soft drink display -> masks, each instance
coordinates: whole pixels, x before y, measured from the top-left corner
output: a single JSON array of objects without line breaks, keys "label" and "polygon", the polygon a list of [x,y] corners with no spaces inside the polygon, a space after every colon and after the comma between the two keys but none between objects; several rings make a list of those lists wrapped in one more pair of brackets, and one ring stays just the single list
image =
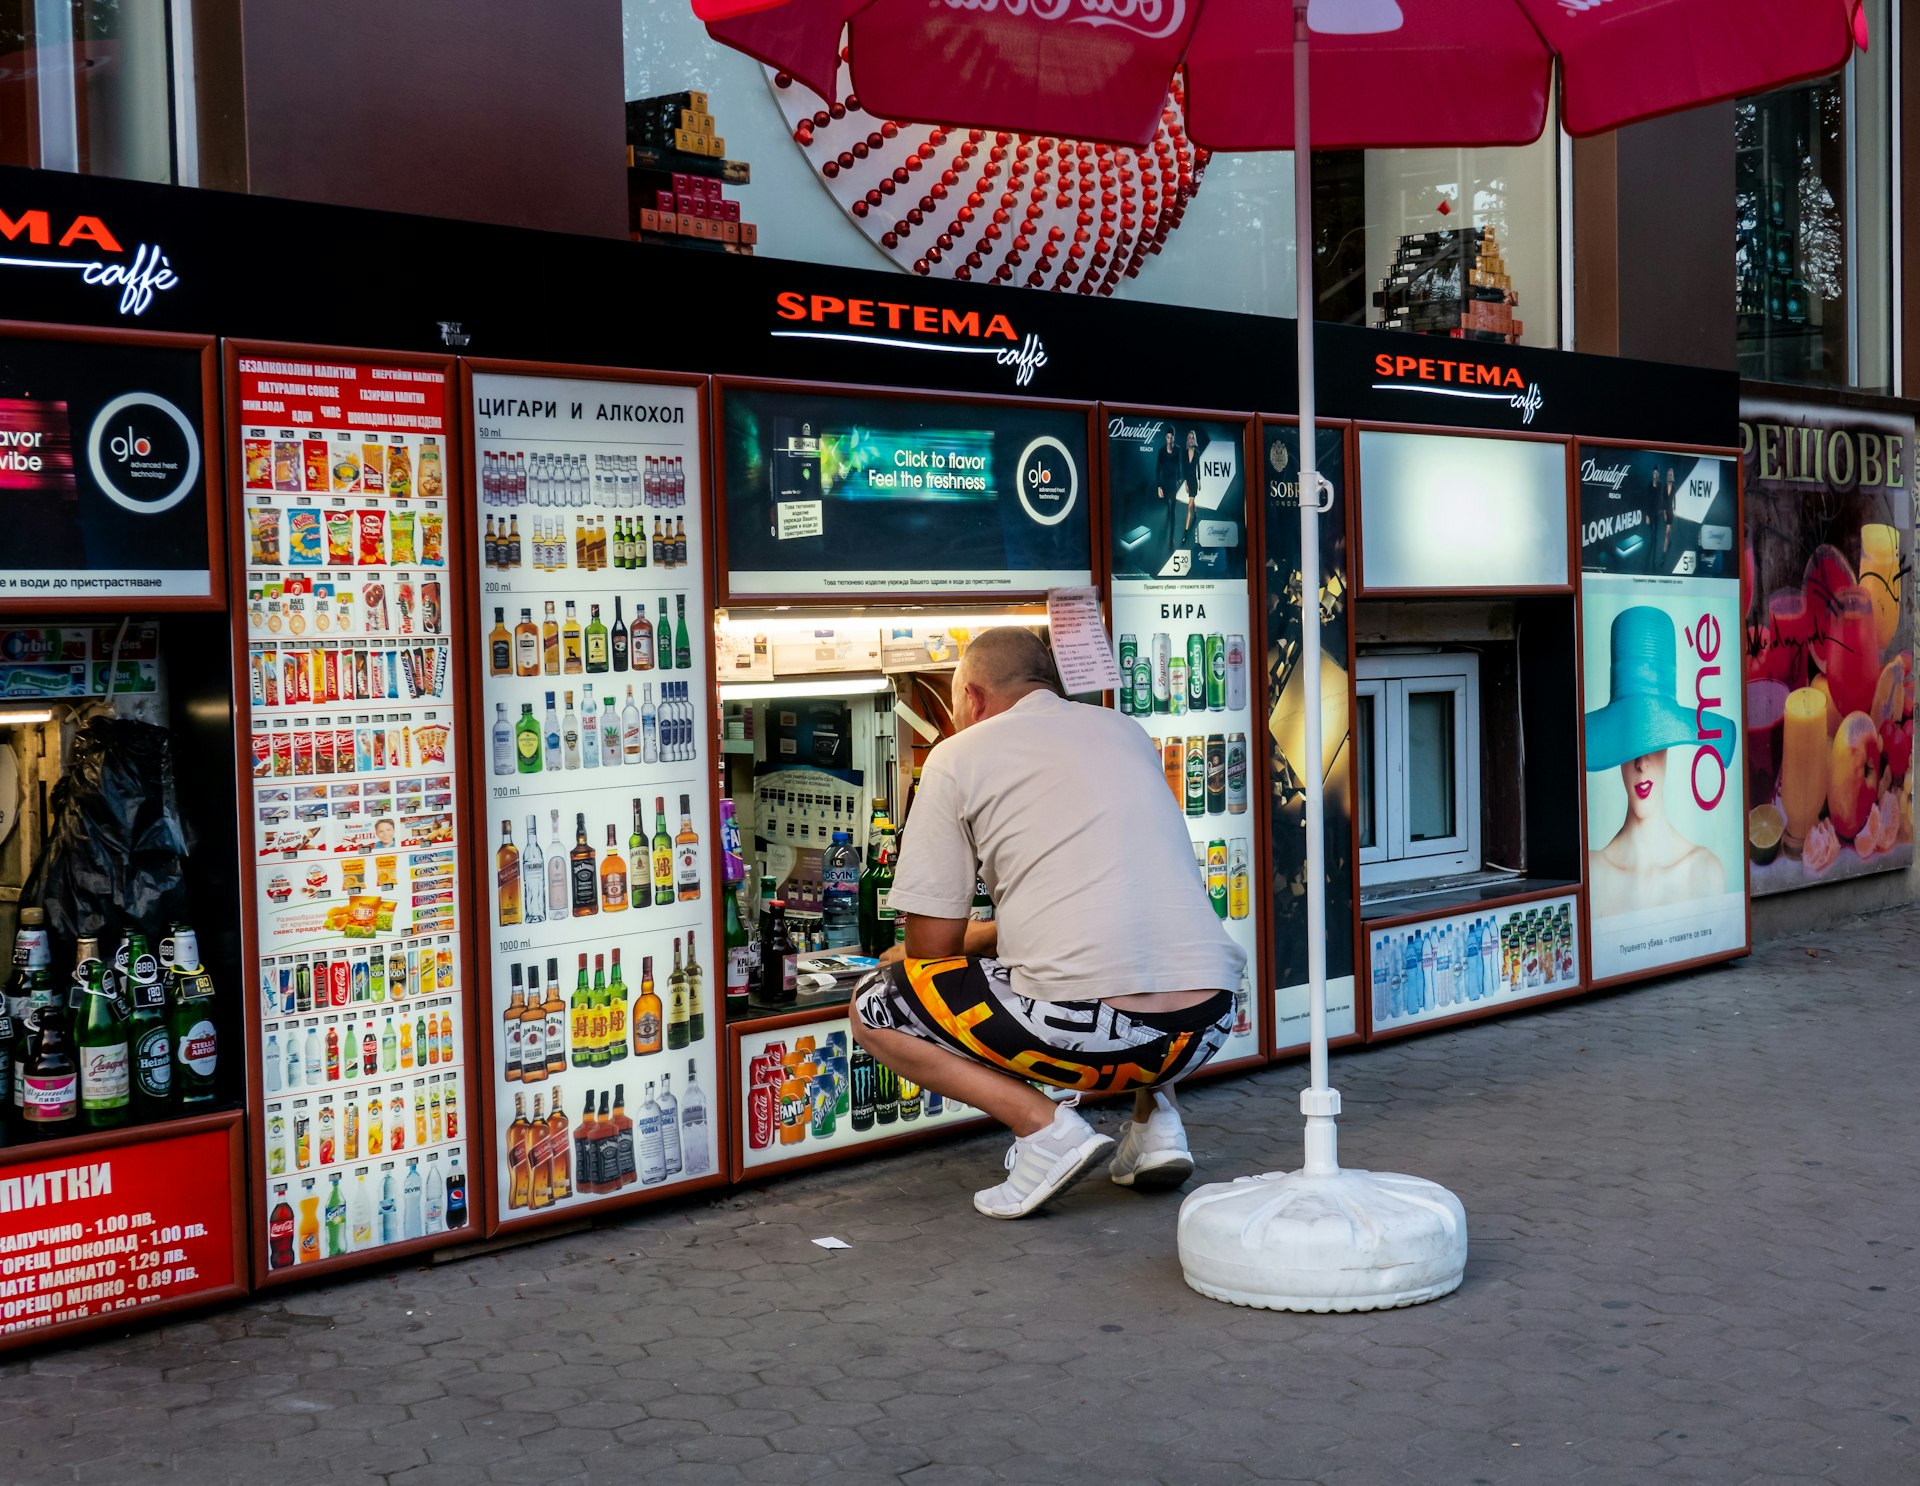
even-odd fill
[{"label": "soft drink display", "polygon": [[1486,1004],[1577,987],[1580,981],[1572,902],[1558,901],[1461,916],[1373,932],[1368,936],[1373,1024],[1378,1027],[1442,1018]]},{"label": "soft drink display", "polygon": [[711,811],[713,710],[705,660],[711,619],[703,541],[699,402],[690,387],[483,374],[474,377],[475,480],[482,527],[472,573],[487,595],[477,617],[482,705],[492,732],[487,797],[493,877],[487,928],[497,1138],[489,1157],[505,1213],[542,1214],[718,1172],[707,1116],[708,1092],[717,1086],[711,1002],[726,963],[713,912],[720,865]]},{"label": "soft drink display", "polygon": [[951,1102],[903,1079],[852,1041],[845,1019],[780,1030],[768,1037],[744,1039],[741,1045],[745,1086],[744,1141],[748,1166],[831,1148],[843,1147],[977,1115],[971,1107]]}]

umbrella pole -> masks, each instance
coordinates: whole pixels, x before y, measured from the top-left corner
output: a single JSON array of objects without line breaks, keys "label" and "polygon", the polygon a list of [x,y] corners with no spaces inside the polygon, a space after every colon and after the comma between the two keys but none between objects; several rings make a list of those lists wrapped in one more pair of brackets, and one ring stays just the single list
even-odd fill
[{"label": "umbrella pole", "polygon": [[1328,1080],[1324,815],[1322,732],[1319,507],[1315,425],[1308,21],[1306,0],[1294,0],[1294,146],[1299,407],[1302,650],[1298,675],[1304,688],[1305,754],[1297,763],[1305,785],[1306,880],[1310,1030],[1310,1079],[1300,1098],[1305,1122],[1305,1162],[1300,1170],[1209,1184],[1188,1195],[1178,1217],[1178,1247],[1184,1276],[1189,1286],[1217,1300],[1260,1308],[1318,1312],[1368,1310],[1416,1304],[1449,1293],[1462,1282],[1467,1246],[1464,1209],[1451,1192],[1415,1176],[1340,1169],[1337,1157],[1338,1094]]},{"label": "umbrella pole", "polygon": [[1310,1080],[1300,1100],[1306,1123],[1304,1171],[1319,1176],[1338,1170],[1337,1135],[1338,1093],[1329,1086],[1326,974],[1326,920],[1321,617],[1319,597],[1321,582],[1315,382],[1312,197],[1310,130],[1309,33],[1306,4],[1294,4],[1293,69],[1294,150],[1293,161],[1296,250],[1296,325],[1300,460],[1298,490],[1302,620],[1300,670],[1304,691],[1304,743],[1300,767],[1305,786],[1305,863],[1307,951],[1310,1024]]}]

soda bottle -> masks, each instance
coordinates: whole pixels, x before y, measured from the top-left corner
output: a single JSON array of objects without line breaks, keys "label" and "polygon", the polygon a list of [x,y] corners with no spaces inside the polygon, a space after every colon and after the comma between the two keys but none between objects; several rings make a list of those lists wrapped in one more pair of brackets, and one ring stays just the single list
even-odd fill
[{"label": "soda bottle", "polygon": [[94,1129],[108,1129],[126,1124],[131,1114],[130,1052],[127,1022],[114,1003],[105,962],[96,957],[82,961],[86,976],[85,999],[75,1037],[79,1061],[79,1095],[85,1126]]},{"label": "soda bottle", "polygon": [[335,1257],[347,1253],[347,1219],[346,1202],[340,1186],[340,1173],[332,1174],[330,1189],[324,1205],[324,1223],[326,1239],[326,1253],[328,1257]]},{"label": "soda bottle", "polygon": [[172,1096],[184,1114],[210,1104],[215,1100],[218,1044],[215,985],[200,961],[196,931],[184,924],[174,924],[169,941],[162,945],[163,957],[168,957],[166,993],[174,1061]]},{"label": "soda bottle", "polygon": [[446,1226],[450,1229],[460,1229],[466,1227],[468,1216],[465,1173],[460,1169],[460,1152],[456,1149],[450,1153],[446,1184]]},{"label": "soda bottle", "polygon": [[294,1262],[295,1222],[292,1207],[287,1198],[287,1185],[279,1182],[273,1188],[274,1203],[270,1210],[268,1235],[269,1243],[269,1265],[272,1270],[291,1266]]}]

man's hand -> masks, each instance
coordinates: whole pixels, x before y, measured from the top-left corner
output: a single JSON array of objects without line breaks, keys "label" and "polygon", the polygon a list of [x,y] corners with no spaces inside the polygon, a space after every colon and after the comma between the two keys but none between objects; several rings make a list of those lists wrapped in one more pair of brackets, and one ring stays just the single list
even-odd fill
[{"label": "man's hand", "polygon": [[885,967],[902,961],[907,957],[904,943],[896,943],[887,949],[878,957],[877,962],[880,966]]}]

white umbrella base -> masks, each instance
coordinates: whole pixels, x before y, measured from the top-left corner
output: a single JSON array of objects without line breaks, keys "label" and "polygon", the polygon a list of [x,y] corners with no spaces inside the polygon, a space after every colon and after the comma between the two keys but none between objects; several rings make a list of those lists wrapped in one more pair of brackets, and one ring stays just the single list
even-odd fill
[{"label": "white umbrella base", "polygon": [[1178,1250],[1186,1282],[1202,1294],[1229,1303],[1257,1308],[1318,1313],[1376,1310],[1408,1306],[1447,1295],[1461,1284],[1467,1252],[1466,1213],[1455,1195],[1435,1183],[1408,1175],[1337,1169],[1323,1174],[1273,1173],[1203,1186],[1184,1199],[1178,1221]]}]

